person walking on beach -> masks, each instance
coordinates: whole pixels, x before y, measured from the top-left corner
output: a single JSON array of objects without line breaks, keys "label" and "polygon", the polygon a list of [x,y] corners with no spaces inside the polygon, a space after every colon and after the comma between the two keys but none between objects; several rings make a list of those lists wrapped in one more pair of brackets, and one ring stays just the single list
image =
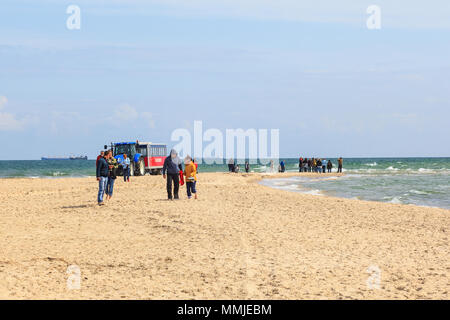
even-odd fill
[{"label": "person walking on beach", "polygon": [[114,185],[117,175],[118,164],[117,159],[112,156],[112,152],[111,150],[108,156],[107,161],[109,169],[107,182],[106,189],[106,198],[107,200],[112,198],[113,193]]},{"label": "person walking on beach", "polygon": [[96,171],[96,177],[98,182],[99,180],[98,201],[98,205],[103,205],[103,198],[106,188],[108,176],[109,167],[107,162],[106,159],[109,155],[109,151],[104,152],[104,156],[99,159]]},{"label": "person walking on beach", "polygon": [[99,159],[103,157],[104,157],[104,151],[100,151],[100,153],[97,158],[96,161],[96,167],[97,169]]},{"label": "person walking on beach", "polygon": [[197,182],[196,171],[196,167],[194,163],[189,155],[187,155],[185,159],[185,170],[184,174],[186,177],[186,186],[188,199],[192,199],[192,194],[194,194],[194,198],[197,199],[196,182]]},{"label": "person walking on beach", "polygon": [[[172,149],[169,156],[165,159],[162,172],[163,174],[163,178],[165,179],[167,178],[167,186],[168,200],[172,200],[172,180],[173,182],[173,193],[174,199],[180,199],[178,194],[180,181],[179,174],[182,169],[181,162],[179,158],[176,150]],[[167,176],[166,175],[167,172]]]},{"label": "person walking on beach", "polygon": [[336,172],[341,173],[342,173],[343,163],[343,159],[341,156],[338,160],[338,171]]},{"label": "person walking on beach", "polygon": [[321,173],[322,169],[322,162],[320,158],[318,160],[317,158],[316,165],[316,171],[317,173]]},{"label": "person walking on beach", "polygon": [[322,165],[322,173],[326,173],[326,159],[321,159]]},{"label": "person walking on beach", "polygon": [[249,163],[247,160],[245,163],[245,172],[248,173],[249,171]]},{"label": "person walking on beach", "polygon": [[123,154],[123,163],[122,161],[123,172],[124,182],[130,182],[130,160],[127,156],[127,154]]},{"label": "person walking on beach", "polygon": [[329,173],[331,173],[332,167],[333,166],[331,160],[328,160],[327,167],[328,174]]}]

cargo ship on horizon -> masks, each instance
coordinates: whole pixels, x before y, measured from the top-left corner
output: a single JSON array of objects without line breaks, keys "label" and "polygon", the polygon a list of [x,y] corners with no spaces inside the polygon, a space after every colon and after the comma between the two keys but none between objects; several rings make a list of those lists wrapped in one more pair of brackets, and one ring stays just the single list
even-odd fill
[{"label": "cargo ship on horizon", "polygon": [[71,156],[67,157],[41,157],[41,160],[88,160],[88,157],[86,156]]}]

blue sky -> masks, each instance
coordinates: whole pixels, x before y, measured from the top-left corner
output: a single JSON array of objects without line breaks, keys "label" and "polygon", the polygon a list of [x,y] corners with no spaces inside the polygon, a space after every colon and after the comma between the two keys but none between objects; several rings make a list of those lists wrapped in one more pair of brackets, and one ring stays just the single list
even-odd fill
[{"label": "blue sky", "polygon": [[[86,154],[92,158],[105,143],[117,140],[149,140],[174,144],[169,137],[175,128],[191,128],[194,120],[202,120],[204,129],[249,128],[280,129],[280,153],[282,157],[313,156],[333,157],[416,156],[450,156],[449,140],[450,134],[450,1],[332,1],[254,0],[180,1],[176,0],[124,1],[20,1],[1,0],[0,7],[0,138],[3,149],[0,159],[37,159],[44,155]],[[66,9],[71,3],[81,7],[81,30],[66,29]],[[366,8],[372,4],[380,5],[382,29],[368,31]]]}]

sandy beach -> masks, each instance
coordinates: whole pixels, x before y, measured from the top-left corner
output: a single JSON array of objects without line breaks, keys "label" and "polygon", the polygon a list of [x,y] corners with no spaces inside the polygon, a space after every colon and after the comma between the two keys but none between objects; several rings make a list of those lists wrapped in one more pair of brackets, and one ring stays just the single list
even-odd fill
[{"label": "sandy beach", "polygon": [[[135,177],[129,185],[117,178],[114,198],[101,208],[96,205],[97,183],[94,178],[29,179],[0,179],[0,298],[7,299],[381,299],[450,299],[450,210],[307,195],[274,189],[258,184],[264,174],[200,173],[198,184],[199,200],[188,200],[183,186],[180,201],[166,201],[165,182],[161,176]],[[68,266],[76,265],[81,272],[81,288],[69,290],[67,286]],[[368,270],[379,269],[379,287],[367,286],[371,276]]]}]

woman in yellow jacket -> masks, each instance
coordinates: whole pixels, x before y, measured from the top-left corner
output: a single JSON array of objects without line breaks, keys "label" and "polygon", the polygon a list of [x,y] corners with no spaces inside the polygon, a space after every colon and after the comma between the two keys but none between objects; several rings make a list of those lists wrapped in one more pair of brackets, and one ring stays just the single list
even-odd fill
[{"label": "woman in yellow jacket", "polygon": [[184,174],[186,177],[186,186],[188,199],[192,199],[192,194],[194,194],[194,198],[197,199],[196,184],[197,180],[196,173],[196,167],[190,156],[188,154],[185,159],[185,170]]}]

